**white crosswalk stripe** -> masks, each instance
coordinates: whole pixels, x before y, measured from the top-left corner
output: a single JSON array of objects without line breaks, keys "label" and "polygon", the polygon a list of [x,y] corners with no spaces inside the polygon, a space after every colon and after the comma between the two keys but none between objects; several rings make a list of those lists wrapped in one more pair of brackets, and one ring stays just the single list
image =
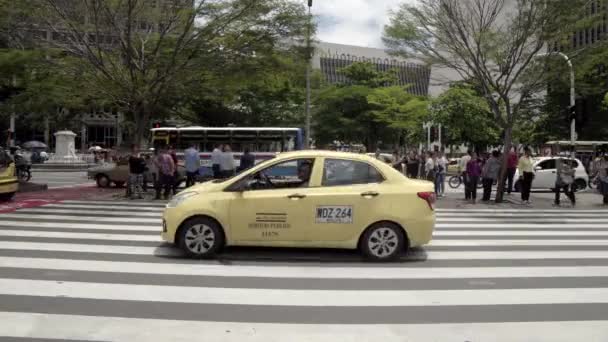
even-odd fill
[{"label": "white crosswalk stripe", "polygon": [[601,210],[550,210],[438,209],[436,230],[431,245],[413,250],[396,263],[377,264],[362,262],[356,252],[305,250],[230,249],[217,260],[206,261],[185,259],[179,249],[161,242],[159,235],[163,203],[112,201],[66,201],[0,215],[0,336],[23,338],[126,341],[191,340],[203,331],[205,339],[228,341],[309,341],[444,340],[539,341],[608,341],[608,212]]}]

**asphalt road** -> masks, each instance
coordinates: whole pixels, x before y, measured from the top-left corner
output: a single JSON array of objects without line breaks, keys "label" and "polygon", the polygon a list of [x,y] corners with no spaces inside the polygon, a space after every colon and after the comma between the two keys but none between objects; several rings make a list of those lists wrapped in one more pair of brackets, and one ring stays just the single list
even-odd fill
[{"label": "asphalt road", "polygon": [[159,240],[161,202],[103,201],[66,201],[59,203],[0,215],[0,337],[95,341],[191,341],[196,339],[231,341],[519,341],[608,341],[608,210],[545,210],[439,209],[437,215],[437,227],[432,245],[416,249],[395,263],[367,263],[353,251],[244,248],[229,248],[218,260],[206,261],[183,259],[181,251]]}]

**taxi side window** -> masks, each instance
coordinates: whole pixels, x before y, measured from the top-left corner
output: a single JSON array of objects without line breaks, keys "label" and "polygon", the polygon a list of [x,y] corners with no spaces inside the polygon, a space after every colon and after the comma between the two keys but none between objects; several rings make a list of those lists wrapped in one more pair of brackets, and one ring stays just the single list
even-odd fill
[{"label": "taxi side window", "polygon": [[334,186],[377,183],[384,181],[383,177],[376,168],[369,164],[364,162],[350,160],[332,159],[326,159],[324,165],[323,177],[322,182],[322,186]]}]

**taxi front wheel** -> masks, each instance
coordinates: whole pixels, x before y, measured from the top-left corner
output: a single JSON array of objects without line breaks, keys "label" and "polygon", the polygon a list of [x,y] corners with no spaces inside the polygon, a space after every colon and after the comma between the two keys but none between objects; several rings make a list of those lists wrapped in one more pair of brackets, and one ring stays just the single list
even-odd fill
[{"label": "taxi front wheel", "polygon": [[404,249],[405,241],[405,237],[401,228],[393,223],[387,222],[382,222],[373,225],[366,230],[361,241],[360,249],[365,256],[371,260],[382,261],[392,260],[398,257]]},{"label": "taxi front wheel", "polygon": [[179,243],[180,248],[189,256],[193,258],[211,258],[224,246],[224,236],[223,231],[217,222],[206,218],[193,218],[184,223],[184,224],[180,230]]}]

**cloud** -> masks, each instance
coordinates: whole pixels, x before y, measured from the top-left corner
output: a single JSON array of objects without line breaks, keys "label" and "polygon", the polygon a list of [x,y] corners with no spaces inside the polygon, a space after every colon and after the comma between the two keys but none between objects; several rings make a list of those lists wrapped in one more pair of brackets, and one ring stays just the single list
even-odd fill
[{"label": "cloud", "polygon": [[370,47],[383,48],[381,37],[382,36],[383,28],[389,21],[389,10],[397,8],[400,3],[405,2],[412,2],[415,0],[314,0],[312,11],[317,18],[318,28],[317,39],[327,42],[342,44]]}]

